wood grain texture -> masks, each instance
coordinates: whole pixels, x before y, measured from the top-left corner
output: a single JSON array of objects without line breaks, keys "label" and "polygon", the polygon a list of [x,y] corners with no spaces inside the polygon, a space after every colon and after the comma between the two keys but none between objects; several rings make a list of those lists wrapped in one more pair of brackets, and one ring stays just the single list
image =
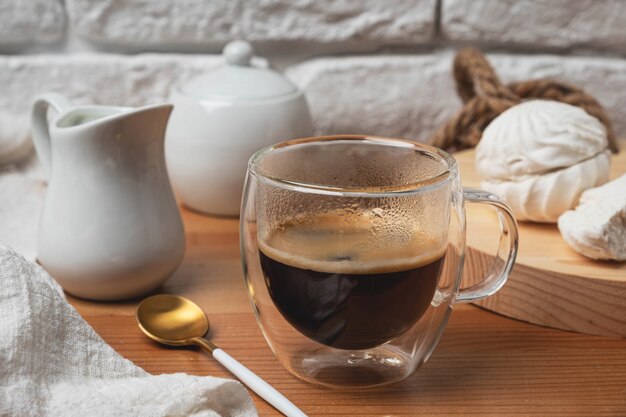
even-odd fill
[{"label": "wood grain texture", "polygon": [[[562,238],[556,224],[543,224],[519,222],[520,239],[517,262],[506,285],[495,295],[476,304],[495,312],[533,323],[590,334],[626,337],[626,262],[593,261],[575,252]],[[483,207],[467,205],[468,233],[468,247],[464,276],[464,285],[470,285],[486,273],[491,256],[496,250],[499,227],[496,217]],[[454,155],[459,164],[463,184],[467,186],[480,186],[480,179],[474,169],[474,150],[469,150]],[[611,179],[626,173],[626,151],[613,157]]]},{"label": "wood grain texture", "polygon": [[[626,340],[577,334],[548,329],[509,319],[469,305],[457,305],[441,342],[429,361],[409,379],[390,387],[358,392],[341,392],[310,385],[295,378],[281,367],[267,346],[253,316],[245,289],[239,260],[237,220],[202,216],[183,209],[188,248],[182,266],[159,292],[185,295],[194,300],[208,313],[212,324],[212,340],[272,384],[311,416],[531,416],[626,416]],[[121,354],[153,374],[183,372],[198,375],[229,377],[228,372],[201,351],[191,348],[169,348],[158,345],[143,335],[136,326],[134,312],[137,300],[118,303],[97,303],[71,298],[71,302],[100,335]],[[261,416],[279,416],[277,412],[258,397],[252,395]]]},{"label": "wood grain texture", "polygon": [[[220,346],[278,389],[311,416],[392,415],[396,416],[437,415],[443,416],[462,415],[498,416],[549,415],[571,416],[626,415],[626,341],[550,330],[507,319],[469,305],[455,311],[440,345],[428,362],[409,379],[387,388],[356,392],[340,392],[314,386],[297,379],[280,367],[265,343],[251,313],[212,314],[211,319],[216,330],[213,340]],[[86,319],[93,325],[97,332],[119,352],[151,373],[187,372],[192,374],[229,377],[228,371],[197,349],[164,348],[146,339],[136,327],[134,318],[128,316],[108,317],[100,315],[87,315]],[[255,395],[255,403],[261,415],[280,415]]]}]

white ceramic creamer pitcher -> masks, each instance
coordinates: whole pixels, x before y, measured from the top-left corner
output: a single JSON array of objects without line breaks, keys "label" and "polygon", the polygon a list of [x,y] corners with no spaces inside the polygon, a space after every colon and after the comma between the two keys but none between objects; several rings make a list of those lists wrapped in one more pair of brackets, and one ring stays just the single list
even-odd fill
[{"label": "white ceramic creamer pitcher", "polygon": [[[184,231],[179,211],[168,178],[164,156],[164,136],[172,105],[166,104],[135,108],[100,106],[73,107],[62,95],[49,93],[38,97],[33,104],[32,115],[33,139],[37,153],[49,178],[48,190],[40,224],[37,261],[70,293],[80,297],[99,300],[115,300],[135,297],[152,291],[164,282],[178,266],[184,253]],[[50,106],[58,113],[49,123],[47,115]]]}]

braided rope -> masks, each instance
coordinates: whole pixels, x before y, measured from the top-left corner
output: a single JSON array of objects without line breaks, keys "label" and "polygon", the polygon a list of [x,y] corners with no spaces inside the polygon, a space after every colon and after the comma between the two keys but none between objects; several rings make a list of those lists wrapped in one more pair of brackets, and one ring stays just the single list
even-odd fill
[{"label": "braided rope", "polygon": [[580,107],[591,115],[599,119],[606,129],[610,150],[615,153],[619,151],[611,123],[604,109],[593,97],[574,85],[551,79],[530,80],[504,85],[482,52],[473,48],[464,48],[459,51],[455,57],[453,69],[457,92],[464,104],[463,108],[436,132],[431,140],[432,145],[443,148],[457,150],[473,147],[478,144],[487,125],[502,112],[525,99],[542,99],[558,101]]}]

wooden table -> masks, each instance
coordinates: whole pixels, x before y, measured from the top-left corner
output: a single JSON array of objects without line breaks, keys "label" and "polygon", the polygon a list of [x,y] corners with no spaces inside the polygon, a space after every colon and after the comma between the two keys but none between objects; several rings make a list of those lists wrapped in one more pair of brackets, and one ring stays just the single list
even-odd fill
[{"label": "wooden table", "polygon": [[[456,306],[442,340],[429,361],[409,379],[387,388],[357,392],[341,392],[310,385],[295,378],[281,367],[266,344],[254,318],[243,282],[238,245],[238,220],[203,216],[183,210],[187,239],[187,251],[182,265],[159,292],[184,295],[196,301],[209,315],[212,325],[212,340],[278,389],[311,416],[388,416],[433,415],[520,416],[524,415],[593,416],[605,415],[626,416],[626,339],[582,335],[544,328],[502,317],[470,305]],[[228,372],[202,352],[192,349],[165,348],[151,341],[140,332],[135,323],[134,310],[137,302],[99,303],[70,298],[71,302],[100,335],[122,355],[153,374],[183,372],[192,374],[228,377]],[[280,415],[258,397],[252,395],[260,415]]]}]

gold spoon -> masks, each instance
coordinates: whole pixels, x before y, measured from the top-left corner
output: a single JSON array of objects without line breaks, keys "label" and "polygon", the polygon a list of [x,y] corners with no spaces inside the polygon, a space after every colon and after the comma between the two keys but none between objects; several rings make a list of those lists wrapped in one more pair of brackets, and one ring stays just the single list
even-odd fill
[{"label": "gold spoon", "polygon": [[208,318],[198,305],[183,297],[171,295],[155,295],[145,299],[137,306],[136,317],[140,329],[150,338],[160,343],[173,346],[197,345],[203,348],[242,382],[282,413],[289,417],[306,417],[306,415],[285,397],[270,385],[225,352],[203,337],[208,333],[210,327]]}]

